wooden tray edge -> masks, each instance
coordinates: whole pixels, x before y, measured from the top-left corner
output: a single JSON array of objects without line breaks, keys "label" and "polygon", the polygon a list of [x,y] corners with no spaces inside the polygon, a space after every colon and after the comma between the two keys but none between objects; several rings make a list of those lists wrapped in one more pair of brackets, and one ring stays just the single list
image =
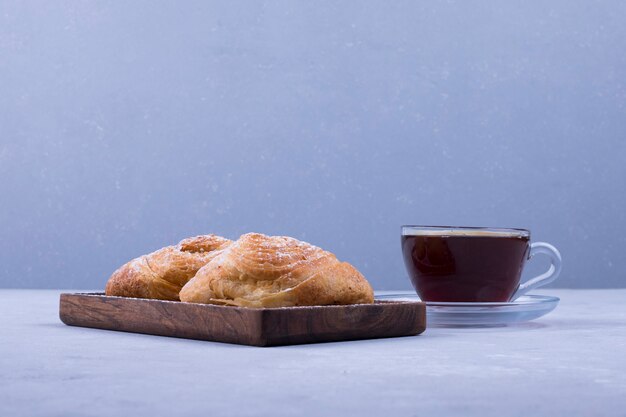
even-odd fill
[{"label": "wooden tray edge", "polygon": [[[270,346],[419,335],[426,330],[426,309],[424,303],[415,301],[378,300],[373,304],[283,307],[277,308],[250,308],[188,303],[173,301],[106,296],[102,293],[62,293],[60,297],[59,318],[66,325],[175,337],[259,346]],[[333,327],[333,322],[341,324],[337,317],[353,318],[358,325],[360,317],[371,327],[372,317],[381,312],[389,316],[380,326],[367,329],[344,329]],[[332,323],[328,326],[315,326],[303,329],[300,321],[314,324],[323,316]],[[409,316],[403,325],[390,319],[391,309]],[[181,322],[177,316],[190,316],[200,322],[179,326]],[[136,313],[140,310],[148,315],[145,320]],[[131,316],[131,320],[120,319],[126,314]],[[286,328],[291,333],[285,334]]]}]

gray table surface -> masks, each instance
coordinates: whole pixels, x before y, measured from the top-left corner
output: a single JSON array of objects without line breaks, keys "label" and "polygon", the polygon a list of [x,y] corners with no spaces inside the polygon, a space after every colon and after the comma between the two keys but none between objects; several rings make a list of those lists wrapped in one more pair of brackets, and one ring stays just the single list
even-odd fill
[{"label": "gray table surface", "polygon": [[58,290],[0,290],[0,416],[200,415],[204,416],[291,415],[386,415],[567,416],[626,416],[626,289],[616,290],[547,290],[538,292],[562,297],[556,311],[536,321],[513,327],[490,329],[428,329],[423,335],[414,337],[269,348],[259,348],[64,326],[58,319]]}]

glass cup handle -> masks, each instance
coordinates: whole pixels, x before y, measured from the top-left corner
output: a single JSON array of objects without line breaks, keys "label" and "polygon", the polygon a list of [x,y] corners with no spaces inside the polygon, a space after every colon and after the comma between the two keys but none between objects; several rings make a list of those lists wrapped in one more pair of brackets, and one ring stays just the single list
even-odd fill
[{"label": "glass cup handle", "polygon": [[530,252],[528,258],[530,260],[534,256],[538,254],[546,255],[550,258],[551,264],[548,271],[531,279],[524,283],[520,284],[518,288],[511,299],[513,301],[533,289],[539,287],[543,286],[552,282],[558,277],[561,271],[562,258],[560,252],[551,244],[544,242],[535,242],[530,245]]}]

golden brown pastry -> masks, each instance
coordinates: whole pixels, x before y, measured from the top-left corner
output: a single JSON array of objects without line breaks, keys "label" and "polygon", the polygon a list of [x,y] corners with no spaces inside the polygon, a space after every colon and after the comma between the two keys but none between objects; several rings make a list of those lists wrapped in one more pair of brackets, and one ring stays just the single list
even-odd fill
[{"label": "golden brown pastry", "polygon": [[180,293],[180,300],[186,302],[216,304],[250,307],[277,307],[369,303],[373,303],[373,290],[365,278],[349,263],[341,262],[331,253],[309,244],[289,237],[270,237],[262,234],[250,233],[242,236],[201,269],[183,288]]},{"label": "golden brown pastry", "polygon": [[175,246],[169,246],[132,260],[114,272],[106,284],[105,293],[110,296],[116,296],[170,300],[179,300],[178,294],[187,281],[194,276],[199,269],[214,258],[232,242],[222,237],[214,235],[202,235],[185,239],[180,242]]}]

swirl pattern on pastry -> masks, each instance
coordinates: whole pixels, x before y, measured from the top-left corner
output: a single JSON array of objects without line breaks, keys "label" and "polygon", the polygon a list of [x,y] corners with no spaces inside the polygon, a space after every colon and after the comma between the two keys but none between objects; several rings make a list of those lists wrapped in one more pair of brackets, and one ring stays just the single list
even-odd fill
[{"label": "swirl pattern on pastry", "polygon": [[180,300],[186,302],[229,305],[248,307],[277,307],[368,303],[373,303],[373,290],[367,281],[358,270],[348,263],[339,261],[333,254],[310,244],[288,237],[250,233],[242,236],[197,272],[196,276],[189,281],[180,292]]},{"label": "swirl pattern on pastry", "polygon": [[182,287],[195,275],[198,270],[209,262],[232,242],[228,239],[215,235],[202,235],[185,239],[176,245],[163,248],[149,254],[141,256],[128,262],[113,273],[106,285],[105,294],[109,296],[115,296],[169,300],[179,300],[179,293]]}]

